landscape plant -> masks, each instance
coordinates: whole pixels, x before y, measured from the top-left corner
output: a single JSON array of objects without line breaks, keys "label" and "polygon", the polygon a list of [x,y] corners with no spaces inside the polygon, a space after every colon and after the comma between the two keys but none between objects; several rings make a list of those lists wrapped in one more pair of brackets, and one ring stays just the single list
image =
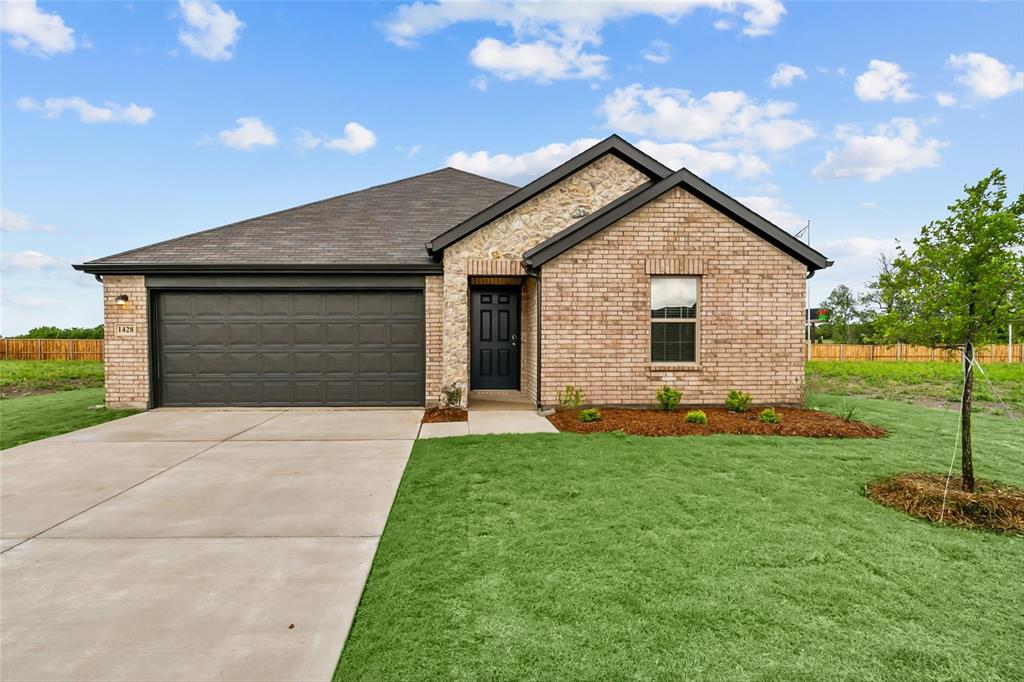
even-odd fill
[{"label": "landscape plant", "polygon": [[601,415],[599,409],[591,407],[580,411],[578,417],[580,422],[588,423],[597,421],[601,419]]},{"label": "landscape plant", "polygon": [[687,413],[685,417],[686,422],[694,424],[706,425],[708,421],[706,414],[701,410],[692,410]]},{"label": "landscape plant", "polygon": [[753,401],[753,397],[750,393],[743,391],[734,389],[729,391],[725,401],[725,405],[729,411],[740,413],[744,413],[748,411]]},{"label": "landscape plant", "polygon": [[948,207],[949,215],[924,226],[910,249],[898,244],[890,271],[879,275],[877,286],[891,307],[877,318],[880,335],[886,340],[957,349],[962,353],[963,381],[960,403],[960,440],[962,489],[968,492],[974,491],[971,409],[974,384],[974,348],[976,344],[997,341],[1010,321],[1024,317],[1024,193],[1009,204],[1004,172],[997,168],[977,184],[965,187],[963,196]]},{"label": "landscape plant", "polygon": [[681,398],[681,392],[666,385],[657,391],[656,396],[656,401],[663,410],[668,411],[672,411],[679,405]]},{"label": "landscape plant", "polygon": [[442,388],[443,403],[445,407],[454,408],[461,408],[462,395],[463,393],[461,387],[456,383],[452,383]]},{"label": "landscape plant", "polygon": [[781,423],[782,419],[780,415],[772,408],[769,407],[762,410],[757,418],[763,423],[776,424]]},{"label": "landscape plant", "polygon": [[560,406],[564,409],[577,409],[583,404],[584,394],[582,390],[571,384],[567,384],[563,389],[558,391],[557,396]]}]

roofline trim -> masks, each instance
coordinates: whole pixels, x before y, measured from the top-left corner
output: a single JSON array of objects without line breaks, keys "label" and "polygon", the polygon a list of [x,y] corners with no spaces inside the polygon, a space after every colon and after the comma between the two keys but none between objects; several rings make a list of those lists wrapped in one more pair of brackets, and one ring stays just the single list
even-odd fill
[{"label": "roofline trim", "polygon": [[98,275],[113,274],[185,274],[189,275],[210,274],[246,274],[251,273],[284,274],[410,274],[435,275],[443,274],[443,267],[437,263],[406,264],[248,264],[212,263],[208,264],[186,263],[84,263],[71,265],[74,270]]},{"label": "roofline trim", "polygon": [[683,186],[692,194],[806,265],[810,273],[828,267],[834,263],[824,256],[731,197],[727,195],[684,168],[657,183],[633,191],[579,221],[527,251],[523,258],[528,270],[537,268],[676,187]]},{"label": "roofline trim", "polygon": [[427,253],[438,260],[444,249],[480,228],[519,206],[609,152],[653,179],[661,180],[671,175],[671,169],[629,143],[618,135],[613,134],[545,174],[428,242]]}]

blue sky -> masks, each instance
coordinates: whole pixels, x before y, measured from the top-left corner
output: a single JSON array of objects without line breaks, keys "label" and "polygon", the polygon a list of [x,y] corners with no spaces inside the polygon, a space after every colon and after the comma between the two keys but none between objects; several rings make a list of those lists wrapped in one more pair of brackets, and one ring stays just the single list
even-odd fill
[{"label": "blue sky", "polygon": [[514,182],[528,181],[599,138],[616,131],[673,167],[686,166],[790,230],[812,220],[812,243],[838,263],[810,280],[815,304],[840,282],[858,288],[874,272],[877,255],[943,212],[962,188],[999,166],[1018,193],[1024,179],[1024,3],[622,2],[594,4],[464,3],[220,2],[185,0],[167,3],[3,2],[2,34],[2,334],[20,333],[37,324],[90,325],[101,322],[100,285],[71,271],[68,264],[449,165]]}]

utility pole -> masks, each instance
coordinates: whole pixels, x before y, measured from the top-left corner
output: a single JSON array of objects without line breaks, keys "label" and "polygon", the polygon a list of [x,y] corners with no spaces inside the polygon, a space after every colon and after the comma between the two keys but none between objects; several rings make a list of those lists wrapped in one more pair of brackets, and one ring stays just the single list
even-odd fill
[{"label": "utility pole", "polygon": [[[812,358],[812,326],[810,316],[810,307],[809,280],[806,280],[805,285],[806,328],[807,346],[807,359],[809,362]],[[806,226],[793,235],[798,239],[805,237],[807,245],[810,246],[810,236],[811,222],[808,218]]]}]

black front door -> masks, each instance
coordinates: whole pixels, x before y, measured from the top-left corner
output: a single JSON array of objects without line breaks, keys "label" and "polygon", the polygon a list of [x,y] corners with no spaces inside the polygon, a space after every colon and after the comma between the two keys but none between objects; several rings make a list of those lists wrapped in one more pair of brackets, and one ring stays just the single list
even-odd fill
[{"label": "black front door", "polygon": [[471,389],[503,389],[518,390],[520,386],[519,289],[515,287],[483,287],[471,289]]}]

